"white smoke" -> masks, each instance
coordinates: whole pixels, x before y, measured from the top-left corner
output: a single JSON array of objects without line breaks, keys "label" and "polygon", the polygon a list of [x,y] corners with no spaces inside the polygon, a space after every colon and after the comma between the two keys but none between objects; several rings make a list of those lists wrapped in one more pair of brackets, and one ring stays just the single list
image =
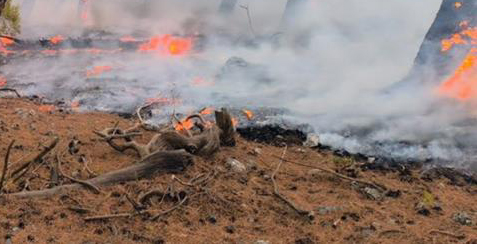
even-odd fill
[{"label": "white smoke", "polygon": [[[226,104],[239,107],[277,107],[290,109],[294,120],[310,124],[321,136],[322,143],[354,152],[383,155],[398,159],[454,161],[455,166],[472,167],[468,160],[473,154],[460,149],[476,137],[466,135],[456,123],[469,115],[464,105],[444,105],[434,93],[435,87],[413,86],[392,94],[383,92],[386,88],[402,79],[410,69],[420,45],[437,12],[441,2],[437,0],[367,0],[339,0],[327,1],[309,0],[305,8],[294,18],[291,27],[284,29],[279,27],[287,0],[239,1],[234,12],[226,17],[216,14],[220,0],[119,1],[89,0],[91,10],[86,24],[79,19],[77,1],[47,0],[36,0],[33,8],[30,0],[21,3],[24,12],[22,38],[37,38],[58,35],[76,37],[93,29],[107,32],[118,38],[123,35],[146,36],[165,34],[204,34],[207,39],[203,49],[185,57],[168,57],[131,52],[106,55],[78,55],[56,58],[18,59],[1,68],[3,74],[16,80],[18,84],[32,83],[22,90],[30,94],[43,94],[68,99],[91,99],[91,92],[78,94],[74,91],[87,88],[93,91],[102,90],[90,108],[108,110],[128,110],[150,97],[169,96],[171,89],[186,101],[180,110],[194,109],[201,105]],[[112,65],[114,69],[97,80],[85,81],[84,70],[98,65]],[[227,69],[224,65],[232,56],[247,67]],[[197,86],[192,83],[197,76],[214,86]],[[246,10],[239,6],[248,7],[252,23],[251,28]],[[462,164],[456,164],[455,160],[467,160]]]}]

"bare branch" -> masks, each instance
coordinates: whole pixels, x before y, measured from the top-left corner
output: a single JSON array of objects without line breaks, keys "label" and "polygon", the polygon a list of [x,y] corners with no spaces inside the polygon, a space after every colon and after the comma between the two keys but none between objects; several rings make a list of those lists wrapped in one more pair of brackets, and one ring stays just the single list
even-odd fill
[{"label": "bare branch", "polygon": [[15,140],[12,140],[8,147],[5,158],[4,163],[4,164],[0,181],[0,195],[3,188],[3,186],[6,174],[8,168],[9,160],[11,149],[13,146],[15,142]]}]

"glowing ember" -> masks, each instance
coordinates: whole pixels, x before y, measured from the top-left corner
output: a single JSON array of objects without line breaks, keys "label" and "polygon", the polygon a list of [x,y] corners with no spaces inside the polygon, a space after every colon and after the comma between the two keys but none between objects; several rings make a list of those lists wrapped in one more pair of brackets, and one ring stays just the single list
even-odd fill
[{"label": "glowing ember", "polygon": [[208,115],[213,113],[214,112],[214,108],[204,108],[204,109],[200,111],[200,114],[204,115]]},{"label": "glowing ember", "polygon": [[61,43],[64,39],[64,37],[60,35],[56,35],[58,36],[55,36],[49,39],[51,40],[49,40],[52,44],[56,44],[54,45]]},{"label": "glowing ember", "polygon": [[1,76],[0,77],[0,88],[6,86],[7,84],[7,79]]},{"label": "glowing ember", "polygon": [[232,119],[232,124],[235,128],[238,124],[238,122],[239,122],[237,118],[232,118],[231,121]]},{"label": "glowing ember", "polygon": [[102,73],[112,71],[112,67],[110,66],[96,66],[91,70],[87,70],[86,75],[88,77],[101,75]]},{"label": "glowing ember", "polygon": [[464,30],[459,33],[455,34],[450,38],[442,40],[441,43],[442,48],[441,49],[442,52],[445,52],[449,50],[455,45],[464,45],[469,43],[470,42],[466,39],[470,39],[471,44],[475,45],[477,40],[477,27],[473,27],[475,28],[468,28]]},{"label": "glowing ember", "polygon": [[41,112],[47,113],[49,112],[53,112],[55,110],[55,106],[53,105],[42,105],[38,107],[38,110]]},{"label": "glowing ember", "polygon": [[465,20],[466,21],[462,21],[459,23],[459,27],[464,28],[465,28],[469,25],[469,21]]},{"label": "glowing ember", "polygon": [[2,46],[5,46],[3,47],[9,46],[14,44],[14,40],[10,39],[11,38],[0,37],[0,42]]},{"label": "glowing ember", "polygon": [[464,44],[468,43],[462,38],[462,35],[458,34],[454,34],[451,38],[442,40],[441,44],[442,44],[441,52],[442,51],[444,52],[449,50],[455,45],[460,44]]},{"label": "glowing ember", "polygon": [[244,113],[248,120],[252,120],[254,116],[253,112],[249,110],[244,109],[244,110],[241,111]]},{"label": "glowing ember", "polygon": [[134,37],[130,36],[125,36],[119,39],[121,40],[119,41],[124,42],[135,42],[137,41]]},{"label": "glowing ember", "polygon": [[162,35],[164,36],[159,36],[151,38],[148,42],[143,44],[139,46],[139,51],[158,51],[166,54],[173,55],[184,55],[188,53],[192,50],[192,39],[190,38],[173,37],[172,35]]},{"label": "glowing ember", "polygon": [[454,5],[457,10],[459,8],[462,7],[462,3],[460,2],[455,2],[455,3]]},{"label": "glowing ember", "polygon": [[459,99],[457,100],[465,101],[477,96],[477,48],[473,48],[469,53],[450,79],[449,79],[440,86],[438,90],[440,94],[454,98]]},{"label": "glowing ember", "polygon": [[191,120],[183,120],[179,122],[175,125],[175,130],[180,131],[186,131],[192,129],[194,126],[194,122]]},{"label": "glowing ember", "polygon": [[462,21],[459,25],[463,30],[458,33],[453,35],[451,38],[442,40],[442,46],[441,51],[444,52],[448,51],[455,45],[466,45],[470,44],[472,47],[466,56],[464,60],[449,79],[442,83],[438,89],[439,94],[464,101],[477,97],[477,48],[474,46],[477,45],[477,27],[469,27],[469,21]]}]

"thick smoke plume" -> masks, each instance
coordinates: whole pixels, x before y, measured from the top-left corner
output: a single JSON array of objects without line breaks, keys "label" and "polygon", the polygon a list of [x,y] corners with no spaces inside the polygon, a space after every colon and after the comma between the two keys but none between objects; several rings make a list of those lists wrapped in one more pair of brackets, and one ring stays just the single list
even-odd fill
[{"label": "thick smoke plume", "polygon": [[[180,97],[184,103],[173,108],[185,112],[202,106],[227,105],[242,108],[274,107],[287,109],[291,112],[284,116],[291,121],[310,124],[319,135],[323,144],[357,153],[384,156],[398,160],[445,162],[460,167],[471,168],[475,153],[471,149],[477,141],[477,137],[469,133],[473,125],[468,106],[445,101],[435,93],[435,87],[416,84],[393,92],[386,89],[407,75],[427,30],[433,21],[440,4],[438,0],[368,0],[339,0],[327,1],[309,0],[290,24],[283,26],[282,19],[286,1],[251,1],[239,0],[234,12],[226,17],[216,13],[221,2],[212,0],[129,1],[89,0],[90,10],[85,21],[79,19],[81,5],[73,1],[51,0],[36,0],[33,7],[29,1],[20,2],[24,16],[22,37],[31,39],[61,34],[66,37],[94,36],[117,38],[127,35],[139,38],[167,34],[199,37],[200,46],[193,53],[182,56],[168,56],[136,52],[123,52],[112,54],[89,54],[65,55],[53,58],[14,59],[0,71],[26,94],[42,94],[50,98],[82,101],[86,109],[128,111],[150,98],[161,97],[169,98]],[[113,70],[93,79],[86,79],[84,73],[95,66],[111,66]],[[252,25],[250,25],[246,10],[239,5],[248,7]]]}]

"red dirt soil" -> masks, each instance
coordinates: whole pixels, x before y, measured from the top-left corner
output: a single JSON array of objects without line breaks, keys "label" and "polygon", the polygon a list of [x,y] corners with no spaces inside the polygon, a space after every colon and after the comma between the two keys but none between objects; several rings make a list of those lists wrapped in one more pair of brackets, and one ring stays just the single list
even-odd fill
[{"label": "red dirt soil", "polygon": [[[31,171],[16,183],[8,181],[4,188],[4,197],[0,197],[0,243],[10,238],[13,243],[243,243],[255,243],[260,240],[270,243],[477,243],[477,196],[477,187],[473,185],[458,186],[450,184],[447,179],[438,179],[428,182],[420,179],[419,171],[413,171],[411,179],[406,181],[396,172],[361,171],[356,165],[363,163],[347,158],[339,158],[330,153],[299,146],[289,146],[284,159],[304,164],[338,170],[344,166],[357,169],[358,179],[380,183],[392,190],[400,190],[401,196],[373,200],[358,191],[356,184],[335,176],[285,161],[276,176],[282,194],[302,208],[315,211],[314,221],[306,220],[273,194],[273,185],[270,178],[285,149],[239,139],[235,147],[225,147],[208,159],[196,158],[195,164],[176,176],[186,182],[201,173],[218,172],[202,189],[185,186],[171,180],[171,174],[160,174],[150,179],[101,188],[100,195],[84,189],[45,199],[13,199],[7,194],[24,190],[46,189],[50,183],[50,166],[55,160],[55,154],[67,151],[69,142],[75,138],[80,141],[79,152],[75,154],[65,153],[62,159],[64,173],[84,180],[92,177],[86,168],[82,158],[86,160],[90,169],[97,175],[134,164],[139,158],[132,150],[124,154],[114,150],[91,131],[113,126],[118,120],[120,128],[130,127],[138,121],[104,113],[85,113],[79,114],[56,111],[52,112],[44,111],[40,105],[25,99],[0,98],[0,164],[2,168],[8,145],[14,138],[16,142],[10,157],[11,169],[33,157],[56,136],[60,138],[60,143]],[[137,199],[146,192],[153,189],[165,190],[171,184],[176,192],[183,190],[189,192],[189,198],[184,205],[154,221],[142,215],[97,221],[84,221],[89,216],[122,213],[134,213],[134,209],[126,197]],[[157,213],[175,206],[178,202],[153,198],[148,210]],[[226,167],[226,160],[232,157],[248,166],[246,172],[234,172]],[[464,211],[474,220],[471,225],[463,225],[455,221],[453,215]],[[417,213],[416,206],[422,202],[428,207],[429,216]],[[146,132],[138,141],[147,142],[154,134]],[[72,206],[87,209],[85,213],[73,212]],[[72,183],[66,179],[61,179],[62,184]],[[329,206],[328,211],[319,208]]]}]

